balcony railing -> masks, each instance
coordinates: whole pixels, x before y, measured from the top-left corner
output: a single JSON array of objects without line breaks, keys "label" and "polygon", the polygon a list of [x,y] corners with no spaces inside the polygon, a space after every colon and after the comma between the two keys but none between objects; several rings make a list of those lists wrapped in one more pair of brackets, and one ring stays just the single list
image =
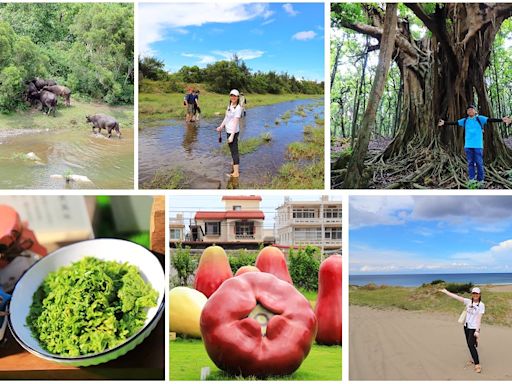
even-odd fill
[{"label": "balcony railing", "polygon": [[255,235],[253,234],[236,234],[235,237],[235,239],[240,240],[253,240],[255,239]]}]

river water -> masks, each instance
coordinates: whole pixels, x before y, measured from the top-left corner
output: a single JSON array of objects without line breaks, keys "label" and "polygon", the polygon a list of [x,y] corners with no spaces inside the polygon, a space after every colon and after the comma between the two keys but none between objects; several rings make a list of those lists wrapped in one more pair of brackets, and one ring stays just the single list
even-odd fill
[{"label": "river water", "polygon": [[[235,183],[225,174],[231,172],[231,157],[220,150],[222,145],[227,142],[225,132],[222,134],[223,144],[218,144],[218,134],[214,129],[223,121],[223,116],[210,119],[203,119],[199,122],[186,124],[183,120],[167,120],[148,124],[140,123],[139,136],[139,184],[142,188],[145,182],[150,181],[157,170],[182,169],[186,179],[184,188],[197,189],[240,188],[255,188],[263,182],[271,179],[286,160],[285,155],[288,144],[304,140],[304,126],[309,125],[315,126],[315,116],[324,118],[323,101],[314,99],[291,101],[249,109],[245,118],[241,119],[239,141],[258,136],[268,132],[272,135],[272,141],[261,145],[256,151],[240,156],[240,179]],[[289,111],[292,117],[276,125],[275,121]],[[301,116],[296,113],[300,105],[307,116]]]},{"label": "river water", "polygon": [[[133,159],[134,151],[134,129],[121,128],[122,137],[119,139],[114,133],[111,139],[107,138],[105,129],[99,134],[92,134],[90,129],[44,129],[40,130],[30,129],[0,130],[0,189],[134,189],[134,179]],[[66,182],[62,175],[72,175],[70,174],[88,177],[90,182],[86,180]],[[38,157],[25,156],[31,152]],[[52,175],[61,175],[61,177],[52,177]]]}]

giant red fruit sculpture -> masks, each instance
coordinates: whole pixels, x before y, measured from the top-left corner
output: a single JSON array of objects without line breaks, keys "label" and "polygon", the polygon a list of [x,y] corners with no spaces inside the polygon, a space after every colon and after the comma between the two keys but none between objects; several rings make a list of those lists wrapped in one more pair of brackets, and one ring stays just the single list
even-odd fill
[{"label": "giant red fruit sculpture", "polygon": [[220,246],[210,246],[204,250],[197,269],[194,282],[194,288],[203,293],[206,297],[210,297],[225,280],[233,276],[226,253]]},{"label": "giant red fruit sculpture", "polygon": [[279,248],[271,246],[267,246],[261,250],[257,257],[255,265],[260,271],[270,273],[282,280],[287,282],[293,284],[291,277],[288,270],[285,257],[283,253]]},{"label": "giant red fruit sculpture", "polygon": [[239,268],[235,274],[235,276],[238,276],[245,273],[252,272],[258,272],[260,271],[257,267],[253,266],[243,266]]},{"label": "giant red fruit sculpture", "polygon": [[217,367],[233,374],[245,376],[255,376],[260,378],[272,375],[289,375],[298,368],[309,353],[316,331],[316,317],[307,300],[293,286],[268,273],[260,272],[248,272],[225,281],[207,302],[201,314],[200,325],[202,337],[208,354]]},{"label": "giant red fruit sculpture", "polygon": [[317,343],[322,344],[331,345],[342,344],[342,257],[339,255],[332,255],[323,261],[320,266],[319,273],[319,290],[315,310],[318,322],[318,330],[316,338]]}]

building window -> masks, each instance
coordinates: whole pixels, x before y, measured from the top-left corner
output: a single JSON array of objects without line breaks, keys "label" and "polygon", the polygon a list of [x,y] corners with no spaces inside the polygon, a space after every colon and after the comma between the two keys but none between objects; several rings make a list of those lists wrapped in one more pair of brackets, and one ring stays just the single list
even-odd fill
[{"label": "building window", "polygon": [[328,239],[337,240],[341,240],[342,238],[342,231],[341,227],[337,227],[333,228],[326,228],[325,231],[325,238]]},{"label": "building window", "polygon": [[206,222],[205,225],[205,235],[210,236],[220,236],[220,222]]},{"label": "building window", "polygon": [[321,228],[295,228],[294,237],[295,241],[321,241],[322,237],[322,235]]},{"label": "building window", "polygon": [[233,211],[241,211],[241,207],[240,205],[237,205],[233,206]]},{"label": "building window", "polygon": [[342,209],[340,208],[325,208],[324,211],[324,218],[342,218]]},{"label": "building window", "polygon": [[246,221],[237,221],[235,224],[235,232],[236,236],[254,236],[255,226],[254,227],[254,222]]},{"label": "building window", "polygon": [[294,208],[293,211],[293,218],[295,219],[310,218],[314,218],[316,217],[315,212],[316,214],[316,210],[312,208]]},{"label": "building window", "polygon": [[180,240],[181,238],[181,230],[179,229],[174,228],[170,229],[170,239],[173,240]]}]

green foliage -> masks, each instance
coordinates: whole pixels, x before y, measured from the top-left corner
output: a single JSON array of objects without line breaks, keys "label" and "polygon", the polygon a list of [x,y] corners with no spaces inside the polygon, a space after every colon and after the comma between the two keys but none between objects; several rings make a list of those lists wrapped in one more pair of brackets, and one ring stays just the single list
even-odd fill
[{"label": "green foliage", "polygon": [[178,168],[169,168],[167,169],[158,169],[151,180],[151,181],[144,183],[143,188],[146,189],[176,189],[183,188],[185,181],[185,175],[182,169]]},{"label": "green foliage", "polygon": [[289,262],[289,271],[295,286],[308,290],[318,290],[318,272],[319,270],[321,253],[319,248],[309,245],[304,248],[300,248],[297,250],[290,249],[288,258]]},{"label": "green foliage", "polygon": [[[133,4],[95,3],[40,3],[34,4],[10,3],[0,5],[0,72],[5,74],[7,86],[2,82],[0,92],[2,96],[0,111],[7,112],[24,107],[23,95],[25,83],[36,77],[51,79],[70,88],[74,96],[81,95],[87,98],[99,100],[112,104],[133,103]],[[16,74],[12,69],[5,71],[9,66],[16,69]]]},{"label": "green foliage", "polygon": [[165,64],[164,62],[154,57],[143,57],[142,60],[139,56],[139,71],[141,75],[139,78],[139,82],[143,79],[156,80],[165,80],[167,77],[167,72],[164,70]]},{"label": "green foliage", "polygon": [[446,289],[451,292],[454,293],[470,293],[473,286],[474,285],[470,282],[466,283],[449,283],[446,285]]},{"label": "green foliage", "polygon": [[230,254],[229,259],[229,264],[234,275],[238,269],[244,266],[254,266],[257,257],[257,253],[249,251],[245,249],[237,250]]},{"label": "green foliage", "polygon": [[86,257],[79,261],[50,273],[34,294],[33,301],[26,321],[34,336],[46,350],[57,355],[74,357],[99,352],[115,347],[134,334],[145,324],[147,309],[156,305],[158,294],[151,286],[143,280],[137,268],[132,265],[100,260],[93,257]]},{"label": "green foliage", "polygon": [[183,250],[181,243],[177,243],[175,251],[171,252],[171,265],[176,269],[178,276],[180,286],[187,286],[189,278],[193,275],[194,272],[197,267],[197,261],[191,255],[189,246],[186,246]]}]

